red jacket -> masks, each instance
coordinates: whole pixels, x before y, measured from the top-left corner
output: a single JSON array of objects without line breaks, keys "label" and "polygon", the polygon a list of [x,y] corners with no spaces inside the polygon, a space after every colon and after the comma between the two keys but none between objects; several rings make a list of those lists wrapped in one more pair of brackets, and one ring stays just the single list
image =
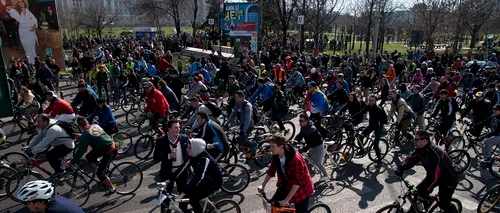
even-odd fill
[{"label": "red jacket", "polygon": [[[452,84],[450,83],[446,83],[446,85],[445,84],[441,83],[436,89],[432,97],[432,100],[434,100],[442,89],[446,89],[448,91],[448,92],[447,96],[449,97],[453,97],[453,91]],[[444,87],[446,86],[446,88]]]},{"label": "red jacket", "polygon": [[[293,196],[289,202],[290,203],[298,203],[304,200],[308,197],[311,196],[314,190],[314,185],[309,173],[308,169],[307,164],[301,155],[297,152],[294,149],[291,145],[286,145],[285,148],[285,174],[281,168],[280,160],[278,155],[274,155],[268,170],[267,171],[267,175],[274,177],[277,172],[278,174],[278,179],[277,184],[278,188],[281,184],[284,184],[287,191],[286,194],[290,191],[293,185],[299,185],[299,189],[297,191]],[[285,183],[281,182],[286,181]]]},{"label": "red jacket", "polygon": [[54,98],[49,105],[44,111],[45,114],[49,114],[51,116],[50,117],[54,118],[58,115],[65,114],[72,114],[74,113],[73,109],[69,103],[64,100],[54,97]]},{"label": "red jacket", "polygon": [[147,104],[145,110],[147,112],[151,111],[164,117],[166,116],[166,112],[169,108],[169,105],[166,99],[163,95],[158,89],[155,89],[147,95]]},{"label": "red jacket", "polygon": [[158,60],[158,64],[157,67],[159,71],[163,71],[167,70],[169,64],[168,63],[163,57],[159,62]]}]

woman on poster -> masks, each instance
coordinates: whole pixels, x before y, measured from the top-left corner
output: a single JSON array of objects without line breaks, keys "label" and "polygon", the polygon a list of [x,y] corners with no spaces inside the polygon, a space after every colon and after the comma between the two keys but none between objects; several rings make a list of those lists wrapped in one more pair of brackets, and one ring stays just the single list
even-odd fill
[{"label": "woman on poster", "polygon": [[11,17],[15,19],[19,24],[19,30],[18,30],[20,38],[21,43],[25,52],[26,56],[29,56],[30,60],[34,59],[36,55],[36,50],[37,38],[35,30],[38,26],[37,24],[37,20],[33,14],[27,9],[26,3],[22,0],[13,0],[13,8],[8,6],[7,11]]}]

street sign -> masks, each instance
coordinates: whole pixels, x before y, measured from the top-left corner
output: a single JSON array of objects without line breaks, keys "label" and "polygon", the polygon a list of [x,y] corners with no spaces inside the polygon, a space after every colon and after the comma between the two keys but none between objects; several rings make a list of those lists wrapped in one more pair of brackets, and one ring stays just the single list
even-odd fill
[{"label": "street sign", "polygon": [[303,25],[304,23],[304,15],[299,15],[297,21],[297,22],[299,25]]},{"label": "street sign", "polygon": [[214,25],[214,19],[208,19],[208,24],[210,25]]}]

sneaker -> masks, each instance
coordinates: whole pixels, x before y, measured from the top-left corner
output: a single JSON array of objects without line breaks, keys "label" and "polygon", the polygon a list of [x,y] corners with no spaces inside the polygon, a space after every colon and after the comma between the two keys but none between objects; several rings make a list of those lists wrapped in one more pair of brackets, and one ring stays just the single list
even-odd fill
[{"label": "sneaker", "polygon": [[319,181],[320,182],[325,182],[330,180],[330,178],[326,176],[324,176],[320,178]]},{"label": "sneaker", "polygon": [[116,192],[116,188],[112,188],[114,189],[107,189],[104,195],[104,196],[108,196],[115,193]]}]

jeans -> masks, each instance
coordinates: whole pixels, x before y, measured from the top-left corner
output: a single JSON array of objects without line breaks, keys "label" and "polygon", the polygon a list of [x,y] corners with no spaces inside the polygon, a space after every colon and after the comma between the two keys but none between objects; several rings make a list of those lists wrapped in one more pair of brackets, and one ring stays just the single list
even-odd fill
[{"label": "jeans", "polygon": [[490,159],[492,154],[492,150],[493,146],[500,144],[500,136],[493,136],[488,138],[483,141],[484,143],[483,153],[484,159]]},{"label": "jeans", "polygon": [[286,111],[282,112],[280,111],[276,111],[271,114],[271,119],[274,121],[276,121],[280,129],[281,130],[285,130],[285,128],[283,124],[283,119],[286,115],[287,113]]},{"label": "jeans", "polygon": [[375,136],[373,143],[373,148],[375,151],[378,161],[380,161],[382,160],[380,147],[379,146],[380,139],[384,129],[384,127],[382,126],[374,128],[369,126],[362,132],[362,135],[366,137],[372,132],[374,132],[374,136]]},{"label": "jeans", "polygon": [[[277,202],[285,199],[288,193],[284,186],[283,187],[279,187],[271,199],[271,202]],[[305,200],[298,202],[300,203],[295,203],[295,205],[296,213],[308,213],[309,201],[310,198],[308,196]]]},{"label": "jeans", "polygon": [[312,159],[321,172],[323,177],[328,177],[328,174],[325,167],[323,165],[324,155],[325,157],[325,152],[323,144],[310,148],[308,153],[310,158]]},{"label": "jeans", "polygon": [[61,167],[61,160],[73,150],[74,149],[69,148],[65,145],[58,145],[53,148],[46,153],[46,158],[52,168],[53,168],[54,172],[55,173],[59,173],[63,171],[63,169]]}]

